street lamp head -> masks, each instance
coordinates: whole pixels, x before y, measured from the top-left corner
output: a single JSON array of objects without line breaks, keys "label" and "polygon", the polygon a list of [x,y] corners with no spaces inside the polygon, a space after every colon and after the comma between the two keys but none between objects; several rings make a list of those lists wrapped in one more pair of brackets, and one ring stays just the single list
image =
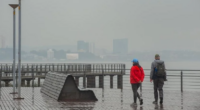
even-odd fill
[{"label": "street lamp head", "polygon": [[19,5],[17,4],[9,4],[13,9],[17,8]]}]

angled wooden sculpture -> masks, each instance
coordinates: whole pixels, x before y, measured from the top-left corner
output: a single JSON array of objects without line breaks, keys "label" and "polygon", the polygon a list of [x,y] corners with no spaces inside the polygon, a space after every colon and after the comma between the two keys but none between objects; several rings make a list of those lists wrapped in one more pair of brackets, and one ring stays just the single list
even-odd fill
[{"label": "angled wooden sculpture", "polygon": [[60,73],[50,72],[46,75],[46,77],[44,83],[41,89],[41,92],[59,101],[96,101],[98,100],[95,95],[93,91],[91,90],[80,90],[77,86],[76,84],[73,76],[69,74],[68,75]]}]

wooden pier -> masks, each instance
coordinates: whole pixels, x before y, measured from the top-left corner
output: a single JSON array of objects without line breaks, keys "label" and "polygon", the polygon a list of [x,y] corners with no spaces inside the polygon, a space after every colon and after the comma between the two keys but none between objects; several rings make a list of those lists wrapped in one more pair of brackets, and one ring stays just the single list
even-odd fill
[{"label": "wooden pier", "polygon": [[[99,77],[99,87],[102,88],[105,86],[103,84],[104,80],[104,76],[109,75],[110,77],[110,85],[111,89],[113,86],[113,76],[117,76],[117,82],[118,88],[123,88],[122,85],[123,79],[123,75],[125,75],[125,64],[98,64],[72,63],[74,64],[70,63],[66,64],[67,63],[40,63],[38,64],[30,63],[28,64],[22,64],[21,67],[21,80],[22,78],[21,85],[24,86],[25,86],[25,80],[27,85],[27,86],[34,85],[34,79],[38,79],[38,86],[40,86],[40,79],[45,79],[46,74],[50,71],[52,71],[61,73],[66,74],[71,74],[75,79],[78,86],[79,84],[79,78],[82,77],[83,77],[83,86],[86,87],[94,88],[95,86],[95,77]],[[13,79],[13,65],[11,64],[0,64],[0,81],[3,81],[5,84],[5,86],[9,86],[9,84]],[[17,73],[18,70],[16,68],[16,73]],[[14,66],[17,67],[18,67],[18,65]],[[18,77],[18,74],[15,76]],[[31,83],[32,80],[32,85]]]}]

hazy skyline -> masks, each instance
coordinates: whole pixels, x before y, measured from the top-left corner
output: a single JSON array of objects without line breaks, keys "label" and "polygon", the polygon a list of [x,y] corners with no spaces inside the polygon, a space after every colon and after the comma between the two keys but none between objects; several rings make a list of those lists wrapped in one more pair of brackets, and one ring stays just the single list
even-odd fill
[{"label": "hazy skyline", "polygon": [[[52,0],[22,0],[22,49],[28,47],[33,47],[53,45],[76,45],[78,40],[84,40],[90,42],[94,42],[97,48],[105,48],[112,52],[112,43],[113,39],[124,38],[128,38],[129,42],[129,51],[164,50],[194,50],[199,51],[198,47],[200,46],[200,0],[167,0],[163,1],[153,0],[100,0],[97,1],[93,0],[58,0],[60,1]],[[0,36],[6,37],[7,45],[12,46],[12,8],[7,4],[14,3],[18,3],[18,0],[0,0]],[[18,10],[16,16],[18,17]],[[18,18],[17,21],[17,27],[18,25]]]}]

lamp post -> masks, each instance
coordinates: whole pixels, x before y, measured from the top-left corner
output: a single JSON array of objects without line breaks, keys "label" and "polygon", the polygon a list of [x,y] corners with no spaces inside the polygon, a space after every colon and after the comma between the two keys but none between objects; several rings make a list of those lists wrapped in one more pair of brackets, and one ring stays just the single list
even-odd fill
[{"label": "lamp post", "polygon": [[18,38],[19,36],[18,43],[18,97],[13,99],[23,99],[25,98],[21,98],[21,0],[19,0],[19,9],[18,7],[19,11],[19,25],[18,23],[19,27],[18,29],[19,29],[18,35],[19,33]]},{"label": "lamp post", "polygon": [[19,0],[19,32],[18,33],[19,35],[18,38],[19,36],[18,41],[18,99],[21,99],[21,0]]},{"label": "lamp post", "polygon": [[15,91],[16,87],[16,76],[15,71],[16,73],[15,64],[15,38],[16,40],[15,35],[15,10],[18,6],[18,4],[9,4],[13,9],[13,69],[12,67],[13,71],[13,92],[10,94],[17,94],[16,89]]}]

